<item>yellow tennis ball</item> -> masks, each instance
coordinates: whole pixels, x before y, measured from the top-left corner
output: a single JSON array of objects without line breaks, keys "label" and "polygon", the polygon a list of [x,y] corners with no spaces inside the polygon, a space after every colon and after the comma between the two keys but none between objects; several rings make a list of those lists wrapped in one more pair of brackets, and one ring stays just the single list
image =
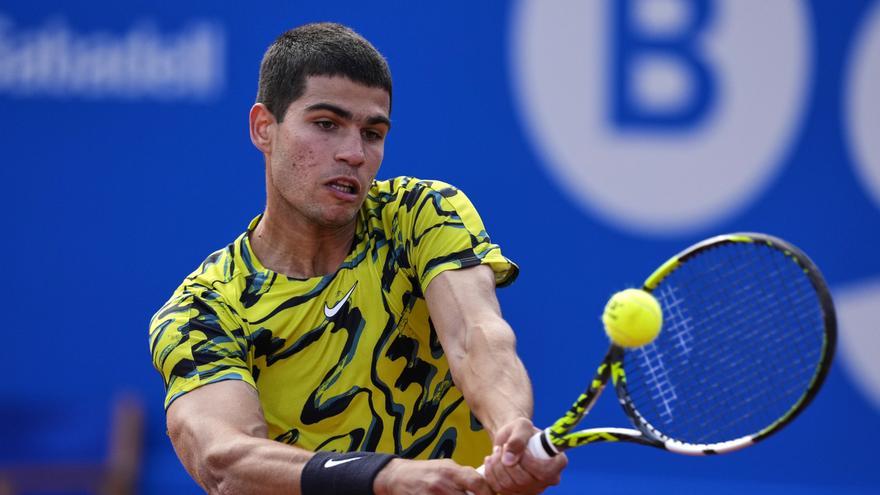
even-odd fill
[{"label": "yellow tennis ball", "polygon": [[605,332],[613,343],[619,346],[628,348],[639,347],[646,345],[653,341],[659,333],[662,325],[662,310],[657,300],[648,292],[638,289],[627,289],[614,294],[607,303],[602,316]]}]

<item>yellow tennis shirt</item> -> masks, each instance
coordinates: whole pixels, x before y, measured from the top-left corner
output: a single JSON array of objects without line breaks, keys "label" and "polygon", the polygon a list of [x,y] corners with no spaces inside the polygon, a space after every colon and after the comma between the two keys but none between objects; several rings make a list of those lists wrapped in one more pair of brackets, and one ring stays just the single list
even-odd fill
[{"label": "yellow tennis shirt", "polygon": [[166,387],[166,408],[179,396],[204,385],[225,380],[241,380],[257,388],[271,439],[312,450],[387,452],[418,459],[450,457],[462,464],[479,466],[491,447],[488,436],[471,412],[453,380],[442,348],[428,315],[424,292],[430,281],[442,271],[486,264],[494,270],[498,287],[512,282],[519,270],[490,239],[475,208],[462,192],[445,183],[402,177],[374,182],[359,213],[353,248],[336,273],[308,279],[293,279],[263,267],[250,246],[248,233],[258,224],[260,216],[233,243],[209,256],[177,289],[170,299],[152,318],[149,337],[154,367],[162,374]]}]

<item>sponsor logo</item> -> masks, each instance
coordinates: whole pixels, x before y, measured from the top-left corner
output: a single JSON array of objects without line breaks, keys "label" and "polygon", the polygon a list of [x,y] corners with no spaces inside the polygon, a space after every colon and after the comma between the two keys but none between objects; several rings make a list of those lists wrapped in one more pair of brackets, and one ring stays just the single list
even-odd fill
[{"label": "sponsor logo", "polygon": [[363,457],[355,457],[353,458],[342,459],[340,460],[328,459],[324,464],[324,468],[330,468],[350,462],[358,460]]},{"label": "sponsor logo", "polygon": [[349,298],[357,285],[357,281],[349,290],[344,297],[331,307],[325,304],[324,311],[325,316],[329,319],[336,315],[338,312]]},{"label": "sponsor logo", "polygon": [[0,13],[0,93],[19,98],[38,97],[133,100],[142,99],[165,100],[203,100],[215,98],[221,93],[225,82],[226,36],[223,28],[219,23],[206,20],[196,20],[173,32],[160,30],[154,22],[142,19],[125,32],[94,31],[82,32],[72,27],[62,18],[52,19],[39,26],[19,26],[10,18]]},{"label": "sponsor logo", "polygon": [[805,3],[795,0],[756,3],[733,0],[557,0],[519,0],[511,20],[510,49],[514,90],[522,122],[540,158],[565,192],[588,212],[618,228],[658,237],[689,233],[715,225],[749,206],[780,172],[785,156],[801,124],[812,76],[811,33]]}]

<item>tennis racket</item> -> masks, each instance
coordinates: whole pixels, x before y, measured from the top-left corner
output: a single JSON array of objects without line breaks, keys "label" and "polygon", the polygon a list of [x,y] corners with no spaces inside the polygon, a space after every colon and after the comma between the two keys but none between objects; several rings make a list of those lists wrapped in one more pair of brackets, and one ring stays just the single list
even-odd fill
[{"label": "tennis racket", "polygon": [[[655,341],[641,348],[625,349],[612,344],[590,384],[564,416],[529,441],[528,450],[537,457],[548,458],[570,448],[602,442],[629,442],[689,455],[708,455],[730,452],[755,444],[780,430],[802,412],[815,397],[829,370],[836,344],[836,320],[832,299],[820,271],[803,252],[781,239],[758,233],[739,233],[711,238],[692,246],[665,262],[645,281],[642,289],[653,294],[663,309],[663,328]],[[614,386],[621,406],[635,428],[596,428],[572,431],[590,410],[610,379]]]}]

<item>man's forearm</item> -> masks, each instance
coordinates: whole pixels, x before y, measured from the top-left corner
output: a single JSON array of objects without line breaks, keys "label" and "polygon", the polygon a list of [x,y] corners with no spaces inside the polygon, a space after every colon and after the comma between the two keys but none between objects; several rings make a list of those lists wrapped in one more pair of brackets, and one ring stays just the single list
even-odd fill
[{"label": "man's forearm", "polygon": [[[172,437],[180,458],[189,472],[209,494],[300,494],[300,477],[303,467],[313,454],[308,451],[263,438],[251,437],[243,434],[211,439],[208,445],[196,445],[183,439],[182,434],[176,438]],[[210,439],[206,434],[202,439]]]},{"label": "man's forearm", "polygon": [[466,328],[466,345],[463,351],[450,360],[455,381],[459,386],[468,404],[476,415],[493,436],[500,427],[518,418],[531,418],[533,411],[533,401],[531,384],[523,364],[515,352],[516,341],[513,333],[508,324],[500,317],[486,323]]},{"label": "man's forearm", "polygon": [[426,289],[426,298],[431,316],[446,354],[454,380],[473,412],[494,437],[500,427],[518,418],[531,418],[533,409],[531,384],[522,363],[516,353],[516,339],[512,330],[502,316],[495,292],[495,280],[491,267],[477,266],[468,269],[452,270],[439,274]]},{"label": "man's forearm", "polygon": [[210,494],[285,493],[300,494],[300,472],[313,454],[309,451],[270,440],[256,389],[242,381],[227,380],[200,387],[180,397],[172,403],[167,412],[168,431],[176,452],[189,473]]}]

